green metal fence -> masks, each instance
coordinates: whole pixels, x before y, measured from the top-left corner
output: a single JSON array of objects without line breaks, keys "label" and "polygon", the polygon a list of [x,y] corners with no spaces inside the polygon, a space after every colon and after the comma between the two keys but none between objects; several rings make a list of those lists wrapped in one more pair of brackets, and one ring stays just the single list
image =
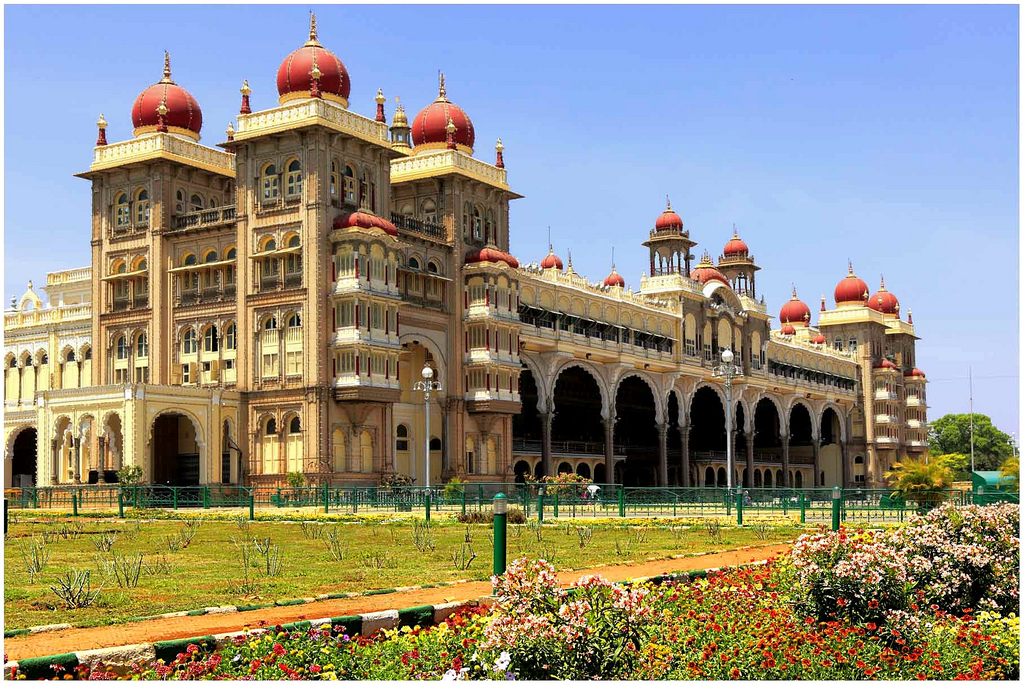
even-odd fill
[{"label": "green metal fence", "polygon": [[746,489],[624,487],[620,485],[551,485],[508,483],[460,483],[430,487],[346,487],[312,486],[300,488],[250,487],[219,485],[179,487],[160,485],[108,486],[70,486],[8,489],[5,494],[11,508],[86,511],[138,509],[217,509],[232,508],[270,510],[298,509],[338,514],[390,514],[431,512],[457,515],[491,511],[494,496],[501,491],[508,499],[509,508],[519,508],[527,518],[539,520],[582,518],[722,517],[743,519],[786,518],[803,522],[830,522],[835,494],[839,495],[841,519],[850,524],[903,521],[909,515],[947,501],[958,505],[1020,502],[1017,493],[944,490],[925,502],[907,501],[891,490],[862,488]]}]

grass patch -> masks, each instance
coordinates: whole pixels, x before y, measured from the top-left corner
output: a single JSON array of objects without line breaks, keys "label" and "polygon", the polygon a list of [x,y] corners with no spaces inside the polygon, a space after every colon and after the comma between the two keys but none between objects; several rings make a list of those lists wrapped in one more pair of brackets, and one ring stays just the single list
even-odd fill
[{"label": "grass patch", "polygon": [[[4,551],[5,630],[62,622],[84,627],[124,622],[131,618],[222,605],[264,605],[321,594],[336,595],[458,580],[488,580],[491,570],[491,526],[435,520],[430,527],[434,545],[416,545],[416,531],[410,519],[376,524],[334,522],[324,523],[343,539],[347,552],[339,562],[322,539],[311,537],[296,523],[254,520],[247,535],[232,521],[208,521],[199,527],[187,547],[168,552],[166,539],[181,536],[182,521],[143,521],[133,536],[119,535],[110,552],[98,552],[93,540],[112,531],[135,530],[136,524],[85,520],[77,536],[54,536],[48,565],[31,580],[14,538],[30,539],[60,527],[60,522],[24,521],[12,526]],[[743,545],[769,545],[796,537],[798,526],[775,525],[764,539],[764,531],[722,526],[720,537],[713,540],[703,526],[645,522],[642,527],[625,523],[579,521],[579,525],[594,526],[584,547],[575,523],[564,520],[539,527],[509,526],[508,558],[552,558],[559,570],[631,562],[686,553],[723,551]],[[91,571],[94,588],[106,583],[93,606],[67,610],[49,588],[70,568]],[[141,573],[137,587],[119,587],[114,577],[105,578],[101,561],[115,552],[120,555],[143,554],[143,565],[160,564],[160,573]],[[263,542],[270,538],[278,550],[280,566],[275,574],[268,574],[262,556],[252,561],[244,584],[238,544],[245,537]],[[465,544],[468,529],[481,562],[461,571],[452,563],[452,552]],[[388,563],[378,563],[384,554]]]}]

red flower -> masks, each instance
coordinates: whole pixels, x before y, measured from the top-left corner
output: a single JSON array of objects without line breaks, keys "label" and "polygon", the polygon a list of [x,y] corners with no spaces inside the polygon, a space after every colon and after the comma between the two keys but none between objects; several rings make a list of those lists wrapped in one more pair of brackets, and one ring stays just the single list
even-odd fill
[{"label": "red flower", "polygon": [[285,649],[280,643],[275,643],[273,647],[273,651],[277,656],[281,656],[287,653]]},{"label": "red flower", "polygon": [[810,659],[804,658],[801,662],[803,666],[807,667],[811,666],[811,662],[812,663]]},{"label": "red flower", "polygon": [[837,601],[838,606],[843,607],[847,606],[847,602],[844,598],[840,597]]},{"label": "red flower", "polygon": [[872,630],[872,631],[877,629],[877,625],[874,623],[867,623],[866,626],[867,630]]},{"label": "red flower", "polygon": [[311,673],[316,674],[321,672],[322,670],[321,666],[317,665],[318,664],[313,664],[309,669]]},{"label": "red flower", "polygon": [[869,600],[868,605],[869,609],[874,609],[878,608],[879,604],[877,600]]},{"label": "red flower", "polygon": [[738,679],[740,677],[740,673],[739,669],[734,667],[735,668],[732,668],[730,672],[730,676],[734,679]]}]

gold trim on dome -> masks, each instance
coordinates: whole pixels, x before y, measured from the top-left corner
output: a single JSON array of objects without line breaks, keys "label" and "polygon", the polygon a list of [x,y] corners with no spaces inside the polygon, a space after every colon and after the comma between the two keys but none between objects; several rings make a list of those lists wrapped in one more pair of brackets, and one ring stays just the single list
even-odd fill
[{"label": "gold trim on dome", "polygon": [[[279,104],[283,105],[294,101],[306,99],[321,99],[312,97],[311,91],[298,91],[292,92],[279,96]],[[321,98],[338,104],[347,109],[349,104],[348,100],[336,94],[320,91]]]},{"label": "gold trim on dome", "polygon": [[[167,126],[167,132],[175,134],[183,135],[197,142],[200,140],[200,134],[186,128],[175,126]],[[158,132],[158,125],[148,125],[150,126],[137,127],[133,129],[133,134],[136,138],[141,135]]]},{"label": "gold trim on dome", "polygon": [[[418,154],[420,151],[429,152],[427,151],[445,150],[449,149],[446,142],[438,142],[436,143],[423,143],[414,146],[414,154]],[[469,155],[473,155],[473,148],[461,143],[456,143],[456,149]]]}]

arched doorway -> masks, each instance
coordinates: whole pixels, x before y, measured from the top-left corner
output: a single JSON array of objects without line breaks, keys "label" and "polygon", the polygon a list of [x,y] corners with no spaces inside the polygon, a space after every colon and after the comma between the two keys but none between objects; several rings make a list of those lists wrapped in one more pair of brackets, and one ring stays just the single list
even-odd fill
[{"label": "arched doorway", "polygon": [[559,475],[566,474],[572,474],[573,472],[572,466],[567,462],[561,462],[557,468],[557,472]]},{"label": "arched doorway", "polygon": [[576,471],[576,475],[577,475],[583,478],[590,479],[591,477],[591,470],[589,465],[585,462],[581,462],[577,464]]},{"label": "arched doorway", "polygon": [[689,450],[690,462],[696,466],[699,474],[701,466],[705,468],[703,482],[705,487],[715,487],[715,471],[711,464],[724,464],[726,459],[725,416],[725,408],[717,392],[708,386],[703,386],[695,392],[691,401]]},{"label": "arched doorway", "polygon": [[655,398],[650,386],[641,377],[630,376],[620,381],[615,398],[615,410],[616,420],[614,432],[614,442],[616,449],[620,449],[626,453],[627,458],[623,486],[655,486],[658,463],[658,436],[656,423]]},{"label": "arched doorway", "polygon": [[530,468],[529,463],[523,460],[518,460],[514,466],[514,479],[516,483],[526,483],[526,477],[530,472]]},{"label": "arched doorway", "polygon": [[[746,465],[746,448],[747,442],[745,430],[745,411],[742,402],[736,402],[733,412],[733,416],[735,435],[733,450],[733,462],[734,472],[737,476],[734,480],[735,485],[740,483],[738,476],[739,472],[738,467],[741,464]],[[749,488],[752,475],[744,466],[742,473],[742,486]]]},{"label": "arched doorway", "polygon": [[542,428],[538,405],[539,396],[535,379],[531,371],[525,367],[520,371],[519,382],[519,390],[522,408],[521,413],[512,416],[513,440],[515,445],[521,446],[528,441],[535,443],[542,439]]},{"label": "arched doorway", "polygon": [[604,454],[604,435],[601,417],[602,401],[600,389],[596,380],[589,372],[578,366],[573,366],[564,370],[558,375],[553,392],[554,412],[551,431],[553,460],[560,455],[575,453]]},{"label": "arched doorway", "polygon": [[[798,403],[791,407],[789,421],[790,445],[789,454],[791,464],[814,465],[813,429],[813,423],[810,413],[803,404]],[[790,486],[798,488],[803,487],[803,477],[798,469],[794,469]]]},{"label": "arched doorway", "polygon": [[597,463],[594,468],[594,477],[593,479],[595,483],[605,483],[606,469],[605,465],[602,463]]},{"label": "arched doorway", "polygon": [[36,484],[37,472],[37,432],[35,427],[26,427],[17,434],[12,447],[12,474],[11,487],[32,487]]},{"label": "arched doorway", "polygon": [[676,486],[682,486],[684,477],[682,469],[681,456],[681,435],[679,426],[680,406],[676,392],[671,392],[668,399],[667,414],[668,427],[667,432],[667,449],[669,485]]},{"label": "arched doorway", "polygon": [[[758,464],[782,464],[781,427],[781,420],[776,406],[769,398],[762,398],[754,407],[754,461]],[[775,482],[772,471],[768,468],[765,472],[764,481],[764,487],[782,486],[782,482]]]},{"label": "arched doorway", "polygon": [[180,486],[191,486],[198,485],[200,481],[200,450],[195,428],[191,420],[184,414],[171,412],[159,415],[154,422],[152,434],[152,448],[153,482],[157,484]]},{"label": "arched doorway", "polygon": [[820,426],[821,446],[819,454],[821,485],[832,487],[838,486],[843,487],[842,451],[840,446],[841,434],[841,428],[838,414],[833,408],[827,407],[822,413]]}]

